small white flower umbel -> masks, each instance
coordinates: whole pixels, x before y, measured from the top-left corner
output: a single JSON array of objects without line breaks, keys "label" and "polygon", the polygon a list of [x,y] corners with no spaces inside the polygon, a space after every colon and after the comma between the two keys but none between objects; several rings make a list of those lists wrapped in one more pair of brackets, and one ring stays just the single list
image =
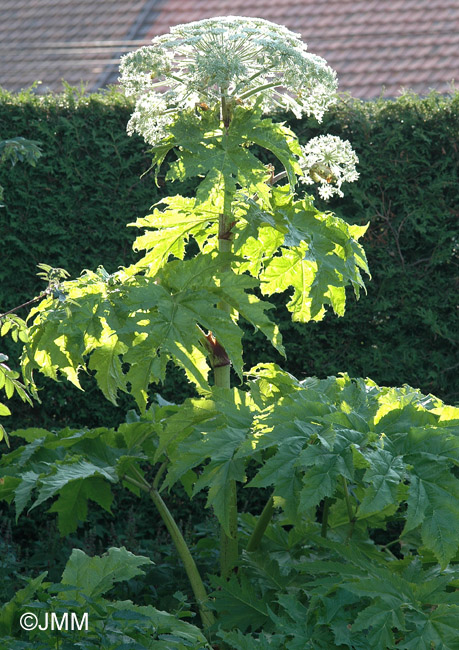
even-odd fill
[{"label": "small white flower umbel", "polygon": [[342,183],[355,181],[360,176],[355,167],[358,162],[358,158],[351,146],[350,142],[333,135],[322,135],[312,139],[305,145],[301,146],[303,154],[298,161],[303,171],[303,176],[299,177],[300,182],[311,184],[315,182],[320,182],[319,195],[326,200],[335,194],[344,197],[341,187]]},{"label": "small white flower umbel", "polygon": [[298,35],[281,26],[262,19],[230,16],[209,19],[171,27],[171,33],[154,38],[151,44],[122,57],[120,81],[128,95],[137,95],[139,99],[129,125],[129,132],[138,132],[153,146],[162,139],[166,125],[171,121],[173,113],[196,105],[203,102],[211,106],[224,100],[227,104],[236,103],[251,106],[259,97],[265,111],[278,107],[292,110],[296,116],[313,115],[320,121],[326,109],[334,102],[337,85],[336,74],[321,57],[308,53],[306,45]]}]

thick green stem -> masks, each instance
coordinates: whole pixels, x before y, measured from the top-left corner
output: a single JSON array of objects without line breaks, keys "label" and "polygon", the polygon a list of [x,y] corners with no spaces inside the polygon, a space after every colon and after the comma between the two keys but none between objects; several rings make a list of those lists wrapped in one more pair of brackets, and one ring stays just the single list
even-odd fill
[{"label": "thick green stem", "polygon": [[[230,253],[232,248],[231,231],[231,197],[225,193],[224,204],[224,212],[220,214],[219,221],[218,247],[219,253]],[[230,365],[229,360],[221,365],[214,365],[214,384],[219,387],[230,388]],[[222,300],[217,303],[217,307],[221,310],[230,313],[232,308],[227,302]],[[230,262],[226,262],[221,265],[221,271],[229,271],[231,268]]]},{"label": "thick green stem", "polygon": [[[222,526],[220,540],[220,564],[222,576],[228,577],[238,561],[237,512],[237,495],[236,482],[231,479],[228,486],[229,536]],[[232,215],[231,211],[232,195],[224,186],[224,198],[223,211],[220,216],[219,221],[218,246],[219,253],[230,253],[232,249]],[[229,360],[214,366],[214,380],[215,386],[230,389],[230,364]],[[222,118],[226,127],[229,126],[231,116],[224,98],[222,98]],[[223,300],[216,304],[218,308],[231,314],[231,306]],[[230,271],[231,263],[225,261],[222,265],[222,271]]]},{"label": "thick green stem", "polygon": [[329,514],[330,502],[330,498],[326,497],[325,496],[322,515],[321,533],[321,537],[326,538],[327,536],[328,518]]},{"label": "thick green stem", "polygon": [[220,564],[222,577],[229,577],[233,568],[238,564],[237,507],[237,495],[236,482],[233,480],[229,480],[229,530],[230,536],[226,532],[221,526],[220,545]]},{"label": "thick green stem", "polygon": [[[228,102],[226,97],[222,94],[221,103],[221,114],[222,120],[226,129],[229,127],[231,120],[231,107],[230,102]],[[224,91],[224,89],[221,90]]]},{"label": "thick green stem", "polygon": [[168,463],[168,461],[164,461],[161,465],[153,481],[152,486],[154,489],[158,489],[160,481],[167,467]]},{"label": "thick green stem", "polygon": [[230,365],[223,365],[225,366],[214,367],[214,382],[215,386],[225,387],[229,388],[230,380]]},{"label": "thick green stem", "polygon": [[260,544],[261,540],[268,525],[271,520],[274,510],[274,503],[272,495],[267,502],[262,512],[259,517],[256,525],[249,540],[246,550],[250,552],[257,550]]},{"label": "thick green stem", "polygon": [[215,620],[213,614],[207,607],[208,597],[200,575],[183,536],[178,527],[172,515],[164,502],[157,489],[145,482],[138,481],[128,476],[123,476],[125,480],[138,487],[149,494],[157,509],[167,529],[171,536],[178,553],[182,561],[193,591],[199,610],[202,622],[205,629],[214,624]]},{"label": "thick green stem", "polygon": [[348,514],[350,526],[347,538],[348,542],[352,536],[356,519],[353,511],[352,506],[350,499],[348,487],[346,479],[344,476],[341,476],[344,490],[344,495]]},{"label": "thick green stem", "polygon": [[207,607],[207,603],[208,597],[200,575],[195,563],[181,532],[178,527],[169,510],[157,490],[153,489],[150,492],[150,496],[157,508],[168,530],[177,549],[177,551],[183,563],[194,593],[200,613],[204,628],[210,627],[215,621],[213,614]]}]

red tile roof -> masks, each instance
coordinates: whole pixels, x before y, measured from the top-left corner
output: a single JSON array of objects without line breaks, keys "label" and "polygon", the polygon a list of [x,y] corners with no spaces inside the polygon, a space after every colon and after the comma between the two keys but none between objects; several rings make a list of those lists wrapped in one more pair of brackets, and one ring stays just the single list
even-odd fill
[{"label": "red tile roof", "polygon": [[459,0],[331,0],[325,1],[313,0],[167,0],[147,35],[151,38],[167,31],[171,25],[221,15],[237,15],[258,17],[283,24],[293,31],[301,33],[310,51],[322,56],[337,72],[341,90],[361,98],[372,98],[380,95],[384,86],[384,96],[396,96],[402,87],[409,88],[420,94],[426,94],[431,87],[445,93],[453,80],[459,81]]},{"label": "red tile roof", "polygon": [[459,0],[329,0],[325,2],[317,0],[31,0],[0,0],[0,85],[11,90],[18,90],[39,79],[43,82],[41,89],[60,90],[62,78],[74,86],[84,81],[91,90],[116,81],[118,63],[120,55],[150,41],[153,36],[167,32],[172,25],[219,15],[240,15],[259,17],[286,25],[289,29],[301,33],[310,51],[320,55],[337,71],[341,89],[363,99],[380,96],[383,86],[385,96],[396,96],[403,86],[424,95],[431,87],[445,93],[451,81],[459,78]]},{"label": "red tile roof", "polygon": [[53,90],[62,90],[62,79],[74,86],[86,82],[92,89],[104,84],[108,66],[118,65],[120,55],[139,46],[138,35],[143,25],[145,0],[0,0],[0,85],[12,91],[30,86],[35,80],[43,81],[40,91]]}]

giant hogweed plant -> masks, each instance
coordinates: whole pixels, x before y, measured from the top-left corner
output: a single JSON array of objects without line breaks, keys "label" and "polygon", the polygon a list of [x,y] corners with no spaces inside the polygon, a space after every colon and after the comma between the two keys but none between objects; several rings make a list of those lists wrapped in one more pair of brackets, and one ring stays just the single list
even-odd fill
[{"label": "giant hogweed plant", "polygon": [[[335,98],[336,76],[323,59],[308,53],[298,36],[265,20],[227,17],[179,26],[121,60],[121,83],[138,100],[127,130],[140,133],[152,147],[154,169],[167,164],[166,182],[198,177],[195,197],[172,196],[155,205],[152,213],[130,225],[143,229],[133,246],[144,254],[136,264],[109,275],[102,267],[59,283],[58,295],[49,294],[31,311],[22,362],[25,385],[33,387],[35,370],[56,380],[61,376],[79,387],[79,373],[91,370],[104,396],[115,404],[119,390],[133,394],[140,411],[117,429],[47,431],[38,429],[13,432],[27,443],[2,457],[2,497],[15,503],[17,516],[51,499],[62,535],[74,531],[87,514],[88,500],[110,511],[114,502],[110,486],[119,482],[135,493],[148,495],[168,529],[187,574],[207,638],[233,648],[459,648],[457,551],[459,544],[459,410],[409,387],[383,388],[369,380],[341,377],[297,379],[268,362],[244,371],[241,318],[260,330],[274,348],[284,355],[281,334],[270,316],[270,294],[288,291],[287,306],[296,322],[321,321],[328,308],[343,316],[347,286],[358,296],[369,268],[360,242],[367,226],[351,225],[331,213],[318,211],[302,184],[318,183],[322,197],[341,192],[342,183],[356,179],[356,156],[348,142],[324,135],[302,146],[292,131],[264,114],[277,107],[320,118]],[[167,491],[179,481],[191,497],[203,489],[220,526],[219,575],[201,576],[192,553],[167,505]],[[153,390],[164,380],[169,362],[180,366],[198,394],[179,405],[165,402]],[[271,493],[261,513],[238,513],[238,493],[251,488],[268,488]],[[264,165],[254,152],[268,149],[276,164]]]}]

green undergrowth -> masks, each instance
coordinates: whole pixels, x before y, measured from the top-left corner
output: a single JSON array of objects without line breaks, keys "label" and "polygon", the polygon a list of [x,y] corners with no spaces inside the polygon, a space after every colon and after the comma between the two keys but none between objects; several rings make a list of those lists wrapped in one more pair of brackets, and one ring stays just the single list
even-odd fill
[{"label": "green undergrowth", "polygon": [[[208,490],[207,503],[224,526],[226,516],[223,480],[231,466],[249,495],[265,486],[274,492],[274,513],[256,552],[248,550],[259,516],[241,513],[238,523],[241,555],[238,571],[227,580],[215,575],[217,557],[216,522],[190,528],[186,535],[210,591],[212,608],[218,615],[219,626],[209,638],[226,642],[235,650],[301,648],[398,648],[415,649],[425,642],[454,650],[457,646],[458,585],[459,483],[456,475],[459,464],[458,410],[407,386],[398,389],[379,387],[372,381],[352,380],[347,376],[300,382],[277,368],[263,364],[253,369],[249,394],[233,389],[231,398],[214,389],[218,418],[208,400],[196,399],[186,402],[182,413],[177,407],[156,405],[141,418],[122,425],[118,430],[65,430],[56,435],[35,428],[13,434],[27,443],[3,457],[1,496],[14,503],[17,513],[50,502],[61,533],[86,541],[85,553],[101,554],[104,549],[91,546],[78,528],[91,499],[109,510],[115,510],[118,487],[134,465],[148,478],[146,458],[166,445],[172,464],[160,491],[169,502],[168,487],[178,481],[190,486],[190,471],[196,472],[195,499],[205,486]],[[186,611],[193,621],[196,609],[180,563],[149,515],[150,543],[143,514],[124,526],[123,536],[107,535],[107,543],[130,543],[135,554],[158,560],[158,566],[149,566],[141,580],[132,575],[127,583],[114,586],[111,596],[123,600],[129,596],[135,607],[159,607],[175,613]],[[35,584],[27,593],[31,604],[40,592]],[[244,482],[241,471],[252,463],[255,469]],[[62,568],[49,574],[57,582]],[[42,593],[38,600],[45,603],[50,596]],[[18,571],[10,554],[10,566]],[[171,593],[171,582],[179,593]]]}]

